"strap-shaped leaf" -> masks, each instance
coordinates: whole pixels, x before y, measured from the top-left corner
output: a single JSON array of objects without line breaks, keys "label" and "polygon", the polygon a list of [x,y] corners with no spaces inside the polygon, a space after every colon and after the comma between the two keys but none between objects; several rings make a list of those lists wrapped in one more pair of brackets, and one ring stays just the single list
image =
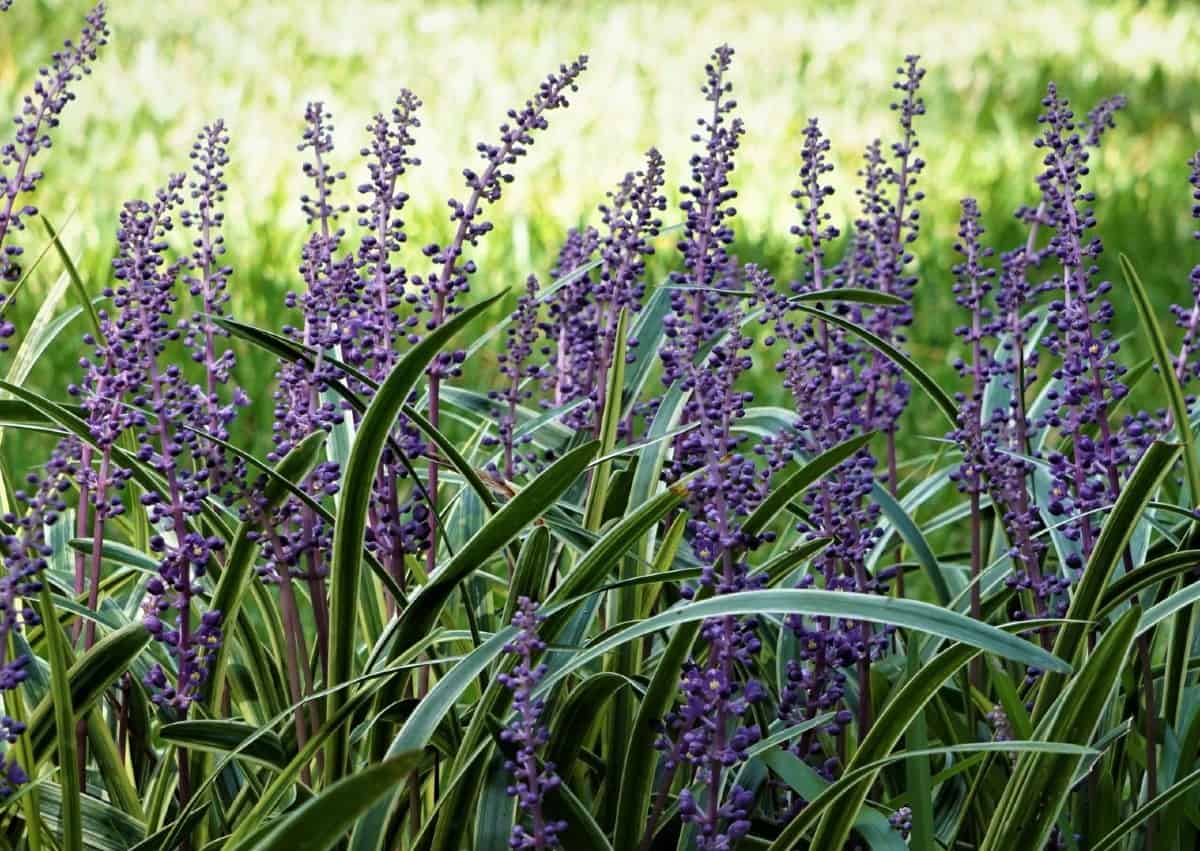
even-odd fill
[{"label": "strap-shaped leaf", "polygon": [[[1016,772],[1007,785],[981,845],[981,851],[1006,851],[1017,848],[1040,848],[1045,845],[1073,782],[1080,758],[1055,754],[1027,754],[1018,761]],[[1084,665],[1059,697],[1057,712],[1035,730],[1040,740],[1084,745],[1091,741],[1114,686],[1121,674],[1132,646],[1140,613],[1135,606],[1108,630]]]},{"label": "strap-shaped leaf", "polygon": [[[1062,626],[1053,647],[1054,655],[1063,660],[1073,660],[1081,645],[1088,628],[1085,624],[1094,620],[1103,593],[1132,536],[1138,520],[1180,452],[1179,445],[1155,442],[1145,452],[1123,489],[1106,520],[1079,582],[1074,591],[1066,617],[1070,621]],[[1041,720],[1053,699],[1058,696],[1062,686],[1062,677],[1048,674],[1042,678],[1032,717],[1035,723]]]},{"label": "strap-shaped leaf", "polygon": [[[374,478],[391,430],[406,400],[432,360],[450,340],[500,297],[500,293],[465,310],[428,334],[403,357],[377,391],[360,422],[343,477],[340,505],[334,528],[329,581],[330,592],[329,615],[330,644],[327,682],[337,684],[351,678],[356,641],[357,605],[368,511]],[[341,777],[347,762],[348,730],[339,730],[333,737],[325,763],[327,783]],[[347,697],[341,691],[328,695],[326,717],[335,716]]]},{"label": "strap-shaped leaf", "polygon": [[[77,717],[82,717],[94,704],[109,686],[123,674],[150,641],[150,635],[140,623],[133,623],[106,635],[66,670],[68,700],[65,707]],[[43,699],[32,714],[27,734],[36,759],[40,760],[46,756],[54,743],[55,715],[63,703],[62,692]],[[46,588],[42,606],[49,612],[53,606]],[[54,628],[47,631],[47,642],[53,641]],[[47,617],[47,623],[56,622]]]},{"label": "strap-shaped leaf", "polygon": [[276,768],[285,767],[292,755],[279,736],[270,731],[260,732],[257,726],[240,722],[220,719],[199,719],[174,722],[164,725],[159,733],[162,739],[182,746],[215,752],[239,751],[239,755],[245,759]]},{"label": "strap-shaped leaf", "polygon": [[[326,851],[334,846],[366,811],[378,800],[394,788],[420,761],[420,752],[400,755],[364,769],[334,784],[300,808],[280,819],[279,823],[264,837],[253,844],[254,851]],[[240,851],[252,846],[243,844],[233,847],[230,851]]]},{"label": "strap-shaped leaf", "polygon": [[1024,664],[1064,673],[1070,673],[1070,665],[1032,643],[994,627],[940,607],[918,601],[851,592],[816,590],[781,590],[770,589],[740,592],[688,603],[637,623],[595,642],[585,650],[578,652],[564,665],[550,674],[540,687],[545,690],[562,678],[597,659],[619,645],[680,624],[719,616],[780,613],[809,615],[893,624],[965,644]]}]

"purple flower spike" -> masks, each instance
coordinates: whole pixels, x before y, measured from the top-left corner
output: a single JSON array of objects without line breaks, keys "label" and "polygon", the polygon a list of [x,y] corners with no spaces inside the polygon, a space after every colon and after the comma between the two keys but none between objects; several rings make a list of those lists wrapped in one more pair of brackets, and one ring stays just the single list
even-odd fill
[{"label": "purple flower spike", "polygon": [[[455,235],[447,246],[430,243],[423,250],[437,268],[437,272],[424,278],[413,278],[420,291],[422,308],[428,315],[427,328],[436,328],[459,309],[453,303],[469,290],[469,278],[477,270],[473,261],[461,261],[465,245],[475,246],[494,226],[483,218],[485,207],[499,202],[505,184],[515,179],[509,170],[534,142],[534,132],[545,130],[549,125],[547,113],[569,105],[568,94],[576,89],[578,80],[587,66],[587,56],[580,56],[575,62],[560,67],[558,73],[549,75],[541,84],[537,93],[519,110],[509,110],[507,121],[500,126],[500,142],[495,144],[481,142],[475,147],[486,165],[481,173],[467,167],[463,173],[469,193],[466,201],[450,199],[451,221],[457,224]],[[459,369],[452,353],[444,353],[431,368],[431,376],[457,375]]]},{"label": "purple flower spike", "polygon": [[704,142],[704,150],[691,158],[691,183],[679,188],[684,199],[680,206],[685,214],[684,235],[678,246],[684,260],[684,271],[671,273],[671,312],[664,321],[664,331],[667,341],[661,352],[664,384],[669,385],[686,373],[688,362],[695,358],[704,345],[729,327],[728,316],[729,297],[718,291],[732,285],[737,275],[736,263],[727,251],[735,236],[730,221],[737,212],[732,203],[737,193],[728,185],[740,136],[745,133],[742,119],[731,115],[737,104],[731,97],[732,83],[727,79],[734,51],[724,44],[715,50],[706,68],[707,80],[701,91],[711,106],[711,114],[698,120],[702,133],[693,134],[693,142]]},{"label": "purple flower spike", "polygon": [[[520,435],[516,433],[518,405],[533,397],[533,386],[548,375],[548,367],[531,361],[535,344],[539,337],[539,287],[536,277],[531,275],[527,281],[525,292],[519,299],[507,330],[506,350],[498,356],[500,373],[508,380],[504,390],[489,392],[489,398],[497,403],[497,437],[484,440],[486,446],[501,446],[503,474],[509,480],[538,466],[537,453],[521,450],[532,442],[532,434]],[[498,472],[493,463],[491,472]]]},{"label": "purple flower spike", "polygon": [[137,456],[163,477],[166,493],[146,493],[141,500],[152,522],[165,531],[151,538],[151,549],[159,554],[159,575],[148,584],[147,626],[158,630],[156,637],[167,645],[177,664],[177,680],[173,684],[159,667],[145,676],[155,703],[185,715],[191,703],[198,699],[207,676],[209,655],[221,641],[220,612],[206,612],[198,624],[192,624],[192,601],[201,591],[200,582],[211,558],[223,548],[222,540],[192,530],[188,521],[197,516],[208,493],[207,476],[198,476],[178,461],[187,453],[199,458],[194,416],[205,408],[205,390],[184,381],[178,365],[161,363],[167,343],[182,336],[170,321],[178,296],[175,291],[181,264],[166,262],[166,236],[173,228],[173,215],[183,202],[184,175],[174,175],[152,202],[131,201],[123,209],[118,233],[119,253],[113,264],[118,286],[111,293],[118,314],[100,363],[116,363],[118,375],[124,375],[123,395],[110,401],[130,412],[128,422],[138,443]]},{"label": "purple flower spike", "polygon": [[[229,296],[227,288],[232,269],[220,262],[226,250],[221,230],[224,220],[221,208],[227,186],[224,181],[224,169],[228,162],[229,137],[223,121],[218,120],[202,130],[192,149],[193,177],[189,184],[189,195],[195,206],[180,212],[180,224],[194,231],[193,248],[184,282],[199,304],[192,316],[179,322],[185,346],[190,350],[192,359],[204,366],[204,383],[200,390],[201,404],[190,411],[191,424],[198,431],[227,442],[230,436],[229,427],[240,408],[249,404],[249,398],[238,388],[234,388],[226,401],[221,398],[221,389],[228,386],[236,360],[231,347],[218,345],[230,335],[214,321],[224,315]],[[193,456],[210,492],[223,497],[231,505],[245,475],[245,461],[227,453],[218,443],[201,437],[193,450]]]},{"label": "purple flower spike", "polygon": [[[473,246],[493,228],[492,223],[483,219],[484,208],[499,201],[504,185],[515,178],[509,170],[527,152],[534,139],[534,132],[548,128],[547,112],[569,106],[568,94],[576,90],[578,79],[587,68],[587,57],[582,55],[569,65],[561,65],[557,73],[549,75],[521,110],[509,110],[507,121],[500,125],[499,144],[479,143],[476,148],[486,165],[481,173],[467,167],[463,172],[469,193],[466,202],[450,199],[451,221],[456,223],[456,232],[448,245],[432,243],[425,246],[423,253],[431,260],[436,270],[423,278],[414,276],[413,282],[418,294],[418,310],[429,314],[424,326],[432,331],[462,309],[454,302],[469,291],[469,278],[477,270],[473,260],[462,261],[464,246]],[[441,379],[459,376],[467,353],[463,350],[440,352],[429,367],[428,418],[435,427],[439,425]],[[440,467],[432,462],[428,469],[427,491],[433,504],[430,518],[436,522]],[[432,544],[427,551],[427,567],[431,572],[436,565],[437,547]]]},{"label": "purple flower spike", "polygon": [[512,672],[499,675],[500,682],[512,692],[515,719],[501,734],[501,739],[517,748],[514,757],[505,763],[505,769],[512,773],[514,781],[507,789],[530,822],[528,826],[519,822],[513,826],[509,846],[515,849],[547,849],[560,847],[559,835],[568,827],[564,821],[547,821],[543,812],[544,797],[562,785],[553,763],[545,762],[539,767],[537,753],[547,743],[547,730],[541,722],[545,702],[533,696],[536,687],[547,671],[547,667],[535,661],[547,647],[536,632],[544,617],[538,613],[538,604],[525,597],[520,597],[512,625],[519,630],[517,636],[503,648],[520,660]]},{"label": "purple flower spike", "polygon": [[[919,57],[911,54],[897,70],[899,78],[893,85],[900,97],[890,105],[898,115],[901,137],[890,146],[892,163],[885,162],[878,144],[868,147],[863,174],[866,182],[860,195],[864,204],[864,215],[855,238],[866,254],[866,286],[905,300],[904,306],[875,308],[871,312],[866,326],[881,337],[901,347],[906,341],[906,328],[912,324],[913,313],[911,303],[917,278],[907,270],[913,259],[908,247],[918,238],[919,212],[917,206],[924,196],[915,186],[925,164],[916,154],[919,143],[916,136],[915,119],[925,114],[925,105],[918,92],[926,71],[918,65]],[[863,376],[867,384],[866,415],[872,427],[888,435],[888,480],[892,492],[896,489],[894,433],[900,416],[907,405],[911,390],[898,366],[873,352]]]},{"label": "purple flower spike", "polygon": [[[578,278],[556,289],[550,308],[551,321],[543,326],[550,341],[549,351],[557,350],[544,385],[554,396],[545,403],[554,407],[577,403],[562,419],[573,428],[598,430],[607,390],[607,376],[611,366],[620,311],[640,312],[645,292],[645,257],[654,253],[651,242],[663,225],[658,213],[665,208],[663,159],[656,149],[648,151],[646,169],[627,173],[614,192],[608,192],[609,202],[599,208],[606,233],[602,239],[596,229],[571,230],[554,272],[557,278],[575,272]],[[600,255],[596,274],[587,274],[581,269],[598,249]],[[635,360],[636,338],[627,338],[626,362]]]},{"label": "purple flower spike", "polygon": [[[794,402],[797,416],[792,431],[764,441],[757,451],[771,459],[768,469],[772,471],[795,455],[809,459],[871,428],[865,399],[872,367],[869,355],[837,326],[806,317],[794,320],[788,299],[766,281],[754,293],[763,310],[762,322],[772,327],[766,343],[785,347],[775,366]],[[801,588],[821,583],[825,589],[869,592],[886,590],[885,575],[869,576],[865,560],[878,540],[878,506],[868,498],[875,483],[875,459],[865,448],[811,488],[804,498],[810,516],[797,527],[807,539],[830,538],[830,543],[816,559],[814,574],[801,579]],[[888,629],[876,630],[867,624],[828,618],[791,616],[786,621],[798,639],[799,655],[786,663],[786,682],[778,709],[783,720],[803,721],[831,711],[836,715],[823,732],[839,736],[854,716],[841,706],[846,692],[846,669],[858,669],[860,688],[869,685],[869,665],[889,644]],[[864,170],[863,217],[856,226],[857,240],[843,264],[827,265],[826,248],[837,235],[823,207],[833,191],[824,178],[831,170],[826,158],[829,146],[815,120],[807,125],[801,155],[800,186],[793,194],[801,222],[792,231],[798,238],[797,252],[804,259],[804,274],[790,286],[796,294],[849,285],[862,286],[855,277],[870,273],[874,259],[869,226],[878,211],[884,183],[880,163],[872,154]],[[813,733],[794,745],[796,753],[830,778],[837,764],[824,758],[821,744]],[[860,322],[862,313],[847,304],[828,308]],[[862,729],[870,721],[867,713],[860,715]]]},{"label": "purple flower spike", "polygon": [[41,69],[32,94],[26,95],[15,121],[17,129],[14,139],[0,147],[0,185],[4,188],[0,204],[0,278],[11,281],[20,277],[21,269],[16,259],[22,252],[21,247],[4,244],[11,232],[23,229],[24,219],[37,213],[36,206],[17,203],[20,197],[34,191],[43,173],[31,168],[32,161],[43,151],[51,147],[50,130],[57,127],[61,113],[75,96],[70,90],[71,84],[90,72],[89,64],[96,60],[98,49],[107,43],[109,32],[105,18],[105,3],[98,3],[88,15],[77,44],[67,40],[63,49],[54,53],[50,67]]},{"label": "purple flower spike", "polygon": [[[20,687],[28,679],[31,657],[21,654],[9,660],[10,634],[40,622],[35,608],[17,605],[19,601],[36,596],[42,589],[41,575],[53,551],[46,539],[46,528],[54,524],[67,507],[63,495],[76,471],[60,444],[46,467],[44,475],[30,473],[13,495],[19,511],[9,511],[2,518],[8,529],[0,538],[0,700],[4,701],[4,693]],[[0,802],[4,802],[28,777],[16,760],[15,749],[9,747],[0,757]],[[0,718],[0,738],[11,747],[25,730],[25,725],[7,716]]]},{"label": "purple flower spike", "polygon": [[[1119,344],[1108,327],[1115,313],[1106,296],[1111,286],[1108,282],[1095,282],[1102,245],[1099,239],[1088,235],[1095,224],[1093,209],[1094,194],[1081,188],[1088,171],[1088,155],[1069,104],[1051,82],[1039,120],[1046,128],[1034,145],[1045,152],[1045,169],[1038,179],[1046,215],[1054,230],[1048,247],[1062,268],[1062,295],[1049,304],[1050,329],[1043,344],[1060,362],[1052,374],[1059,386],[1048,393],[1052,406],[1040,421],[1071,439],[1071,457],[1055,452],[1047,456],[1053,479],[1049,511],[1053,516],[1083,515],[1111,504],[1119,492],[1122,473],[1135,459],[1128,442],[1110,429],[1109,416],[1112,406],[1127,394],[1121,379],[1126,369],[1116,358]],[[1083,559],[1090,553],[1095,540],[1091,517],[1084,516],[1064,528],[1064,535],[1079,542]]]}]

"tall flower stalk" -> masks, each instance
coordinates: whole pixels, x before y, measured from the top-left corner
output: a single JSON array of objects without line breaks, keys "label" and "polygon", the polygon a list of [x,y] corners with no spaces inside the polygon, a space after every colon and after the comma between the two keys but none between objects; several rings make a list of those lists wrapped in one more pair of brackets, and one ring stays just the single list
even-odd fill
[{"label": "tall flower stalk", "polygon": [[558,835],[568,828],[566,822],[547,819],[543,808],[546,796],[562,785],[552,762],[539,763],[539,752],[548,740],[548,732],[542,720],[545,709],[544,700],[533,696],[537,686],[549,669],[546,665],[537,661],[547,646],[538,635],[538,629],[545,617],[538,612],[538,605],[527,597],[520,597],[512,623],[518,630],[517,636],[504,647],[504,651],[517,657],[517,663],[511,672],[499,674],[499,682],[511,691],[515,720],[500,733],[501,740],[516,748],[514,755],[504,763],[514,782],[506,788],[509,795],[514,796],[528,823],[517,822],[512,829],[509,846],[514,849],[534,849],[541,851],[562,846]]},{"label": "tall flower stalk", "polygon": [[[686,222],[680,246],[685,268],[672,276],[671,312],[665,322],[666,340],[660,352],[664,383],[677,383],[688,396],[682,419],[696,426],[675,439],[672,460],[664,475],[670,482],[686,481],[687,528],[695,555],[704,564],[699,584],[707,593],[726,594],[762,587],[765,577],[753,572],[744,555],[758,542],[742,531],[741,522],[762,498],[762,484],[754,459],[739,451],[745,436],[734,429],[752,395],[738,388],[739,379],[751,366],[751,339],[742,332],[743,313],[737,299],[722,290],[736,287],[750,294],[770,286],[768,274],[753,265],[738,271],[726,249],[734,237],[729,220],[734,214],[729,177],[743,122],[730,114],[736,106],[728,76],[734,51],[724,44],[714,51],[702,92],[712,106],[711,117],[701,118],[703,150],[691,159],[692,183],[681,188]],[[764,688],[753,677],[742,681],[741,671],[752,667],[760,646],[757,619],[725,616],[703,622],[704,655],[686,661],[680,685],[682,703],[666,717],[658,746],[664,753],[664,773],[641,847],[648,847],[664,802],[665,790],[681,765],[691,766],[695,788],[685,785],[679,796],[679,814],[695,831],[696,847],[709,851],[728,848],[749,831],[749,806],[753,796],[735,783],[726,793],[725,774],[747,758],[747,749],[761,738],[760,726],[748,716],[752,705],[766,696]],[[684,588],[684,597],[693,597],[696,589]]]},{"label": "tall flower stalk", "polygon": [[[793,400],[797,416],[792,431],[774,440],[784,445],[785,457],[811,458],[871,429],[863,397],[868,393],[871,364],[862,350],[844,331],[818,318],[795,319],[789,301],[771,286],[757,293],[764,306],[762,321],[773,325],[768,344],[782,343],[784,349],[775,366]],[[859,727],[863,733],[871,726],[870,662],[887,646],[887,630],[876,632],[871,625],[823,617],[790,616],[786,622],[799,640],[799,654],[786,665],[787,682],[777,711],[784,720],[809,720],[829,711],[835,715],[824,731],[838,739],[844,752],[844,729],[854,716],[844,705],[847,667],[856,671],[859,691]],[[874,480],[875,457],[865,448],[839,465],[836,473],[821,480],[804,497],[810,515],[797,529],[809,539],[832,539],[814,563],[815,573],[801,578],[801,587],[814,585],[819,578],[824,589],[869,592],[883,589],[886,575],[871,577],[865,562],[878,537],[878,506],[868,499]],[[826,253],[839,234],[825,205],[833,190],[826,177],[834,168],[827,158],[830,145],[814,119],[806,127],[801,155],[800,187],[792,193],[801,219],[792,229],[802,261],[802,274],[790,287],[794,294],[810,293],[851,283],[865,242],[857,242],[846,261],[830,265]],[[815,733],[805,735],[794,747],[799,757],[818,761],[818,770],[831,779],[836,773],[838,757],[823,755],[823,747]],[[877,195],[876,171],[868,167],[862,196],[865,220],[870,217]],[[862,314],[846,304],[833,308],[857,318]]]},{"label": "tall flower stalk", "polygon": [[[891,145],[892,164],[884,162],[877,142],[868,149],[865,168],[864,219],[855,239],[868,254],[869,285],[881,292],[904,299],[904,306],[878,308],[871,313],[867,326],[879,336],[898,346],[904,345],[913,314],[911,303],[917,278],[907,270],[913,259],[909,247],[918,237],[919,213],[917,206],[924,196],[915,186],[925,163],[916,153],[919,143],[916,134],[915,119],[925,114],[925,104],[918,92],[926,70],[919,65],[919,56],[909,55],[897,70],[899,78],[893,85],[899,96],[890,106],[898,115],[901,137]],[[886,473],[889,490],[895,497],[899,486],[895,435],[899,418],[907,404],[911,390],[896,365],[873,351],[866,374],[867,391],[865,399],[866,417],[872,427],[884,433],[887,446]]]},{"label": "tall flower stalk", "polygon": [[[470,277],[477,269],[473,260],[463,260],[464,247],[477,245],[479,239],[492,230],[493,224],[482,217],[486,207],[499,201],[504,185],[514,179],[509,170],[534,142],[533,134],[548,127],[547,113],[569,105],[568,94],[576,90],[578,78],[587,67],[587,56],[582,56],[547,77],[521,110],[509,110],[507,121],[501,125],[499,143],[479,143],[476,148],[485,164],[481,173],[467,167],[463,172],[469,192],[465,201],[450,199],[451,221],[457,223],[453,237],[445,246],[430,242],[423,250],[437,269],[423,278],[414,277],[414,283],[419,290],[421,309],[428,315],[424,325],[427,330],[436,329],[462,308],[455,301],[468,292]],[[462,350],[440,353],[429,368],[428,419],[436,427],[440,420],[440,389],[443,378],[459,376],[466,353]],[[431,502],[429,521],[433,527],[426,565],[431,572],[436,565],[436,533],[439,478],[439,467],[431,460],[426,488]]]},{"label": "tall flower stalk", "polygon": [[[409,169],[421,163],[412,153],[421,102],[412,92],[403,89],[389,115],[377,114],[368,125],[369,144],[360,151],[367,159],[368,179],[358,187],[362,199],[357,208],[360,226],[364,228],[357,255],[362,280],[359,304],[344,336],[342,352],[347,360],[379,384],[390,374],[405,344],[416,341],[417,314],[402,314],[415,298],[409,290],[406,268],[395,259],[408,241],[402,214],[408,196],[401,184]],[[407,586],[406,556],[419,554],[431,546],[429,509],[418,483],[410,479],[410,459],[419,458],[428,451],[422,435],[406,417],[400,417],[393,431],[394,438],[381,461],[370,510],[369,543],[401,589]],[[400,600],[390,601],[398,609]]]},{"label": "tall flower stalk", "polygon": [[44,174],[34,166],[34,160],[52,145],[50,131],[58,126],[62,112],[75,96],[71,89],[72,84],[88,74],[101,46],[105,45],[110,34],[107,26],[105,3],[99,3],[88,14],[77,43],[69,40],[65,42],[63,49],[54,53],[50,66],[40,69],[32,93],[24,97],[20,111],[14,120],[17,127],[15,137],[0,147],[0,184],[4,188],[0,200],[0,277],[11,282],[22,274],[18,259],[23,249],[6,241],[12,232],[23,229],[25,219],[36,214],[37,208],[21,200],[34,190]]}]

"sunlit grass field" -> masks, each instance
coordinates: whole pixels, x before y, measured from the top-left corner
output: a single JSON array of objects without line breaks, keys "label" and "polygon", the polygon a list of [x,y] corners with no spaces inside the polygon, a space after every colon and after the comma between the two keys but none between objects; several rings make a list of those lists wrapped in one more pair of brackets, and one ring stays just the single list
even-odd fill
[{"label": "sunlit grass field", "polygon": [[[284,322],[283,294],[293,286],[304,224],[296,203],[303,183],[296,143],[306,100],[324,99],[338,124],[336,164],[347,171],[346,202],[365,171],[357,156],[371,112],[388,108],[402,86],[425,100],[417,150],[424,164],[409,177],[410,268],[423,269],[420,245],[447,236],[447,197],[461,192],[461,169],[476,162],[475,146],[560,62],[586,51],[592,64],[568,112],[555,115],[491,216],[498,226],[478,251],[477,286],[495,289],[520,283],[530,271],[546,275],[564,229],[591,219],[606,190],[654,144],[667,156],[670,189],[685,180],[704,64],[712,46],[726,40],[738,50],[732,79],[747,127],[734,180],[739,193],[738,252],[744,259],[766,262],[782,280],[792,275],[791,192],[803,122],[815,114],[833,139],[841,209],[852,214],[854,176],[864,144],[893,135],[890,82],[904,52],[921,53],[928,70],[924,93],[929,113],[919,122],[927,198],[916,252],[920,283],[910,350],[936,377],[952,382],[957,314],[950,288],[951,246],[962,195],[978,197],[995,246],[1008,247],[1021,237],[1011,211],[1034,198],[1036,116],[1046,80],[1056,80],[1082,113],[1104,94],[1125,93],[1131,102],[1092,167],[1107,274],[1117,279],[1117,250],[1131,255],[1162,309],[1187,296],[1187,272],[1200,256],[1192,231],[1186,161],[1200,143],[1195,46],[1200,38],[1200,8],[1190,4],[1053,2],[803,2],[768,0],[752,3],[307,2],[302,9],[258,0],[205,1],[111,2],[113,39],[58,130],[35,201],[52,222],[65,224],[64,240],[94,293],[107,281],[117,214],[122,201],[148,193],[171,171],[185,170],[192,134],[210,119],[223,116],[233,133],[226,233],[234,275],[232,310],[240,319],[276,327]],[[55,46],[77,31],[87,5],[69,0],[20,0],[0,23],[0,83],[10,114]],[[262,446],[269,431],[271,363],[248,355],[240,365],[243,386],[258,389],[250,421]],[[63,268],[51,253],[13,311],[19,328],[25,328]],[[65,343],[49,353],[58,369],[35,369],[35,389],[69,377],[76,351]],[[1137,319],[1117,285],[1118,331],[1133,331]],[[756,387],[761,404],[783,398],[763,372]],[[18,238],[33,257],[45,242],[37,225]],[[672,238],[662,238],[656,275],[675,259]]]}]

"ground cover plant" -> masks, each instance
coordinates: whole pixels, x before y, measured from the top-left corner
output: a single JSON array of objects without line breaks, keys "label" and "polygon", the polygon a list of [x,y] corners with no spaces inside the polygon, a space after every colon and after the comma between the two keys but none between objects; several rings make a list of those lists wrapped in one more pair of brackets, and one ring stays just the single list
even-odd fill
[{"label": "ground cover plant", "polygon": [[[357,134],[336,128],[332,105],[313,101],[299,118],[294,160],[309,186],[298,199],[306,234],[275,323],[246,323],[229,307],[243,271],[228,264],[225,208],[234,128],[214,116],[154,193],[120,208],[111,271],[85,276],[36,201],[55,189],[41,173],[60,123],[109,45],[103,4],[39,75],[0,154],[5,179],[0,224],[6,312],[32,295],[33,272],[51,257],[69,272],[26,327],[4,317],[3,433],[32,448],[2,470],[0,841],[12,849],[496,849],[1182,848],[1195,846],[1200,716],[1196,682],[1195,397],[1200,300],[1161,314],[1118,236],[1103,242],[1092,168],[1128,103],[1116,92],[1081,110],[1048,81],[1029,137],[1040,158],[1010,244],[984,231],[981,198],[961,198],[958,239],[946,254],[917,265],[928,183],[921,124],[936,109],[919,56],[903,56],[879,102],[891,125],[862,155],[850,217],[834,201],[832,146],[817,115],[797,133],[789,177],[794,255],[772,264],[739,259],[738,163],[749,129],[735,93],[739,55],[723,43],[698,65],[690,160],[637,151],[592,218],[564,234],[552,269],[523,277],[507,301],[477,256],[532,146],[551,143],[559,117],[588,97],[588,56],[557,65],[482,143],[446,210],[450,229],[429,238],[405,222],[424,103],[404,88]],[[951,380],[935,380],[912,352],[926,264],[951,268],[961,359]],[[48,393],[28,381],[76,330],[86,325],[78,360]],[[1119,311],[1136,316],[1147,357],[1129,357],[1113,327]],[[269,442],[245,424],[253,400],[272,400]],[[1177,215],[1200,219],[1200,152],[1189,163],[1194,207]],[[270,382],[244,383],[244,354],[270,368]],[[1104,253],[1119,255],[1120,280],[1100,275]],[[913,434],[911,409],[936,426]]]}]

